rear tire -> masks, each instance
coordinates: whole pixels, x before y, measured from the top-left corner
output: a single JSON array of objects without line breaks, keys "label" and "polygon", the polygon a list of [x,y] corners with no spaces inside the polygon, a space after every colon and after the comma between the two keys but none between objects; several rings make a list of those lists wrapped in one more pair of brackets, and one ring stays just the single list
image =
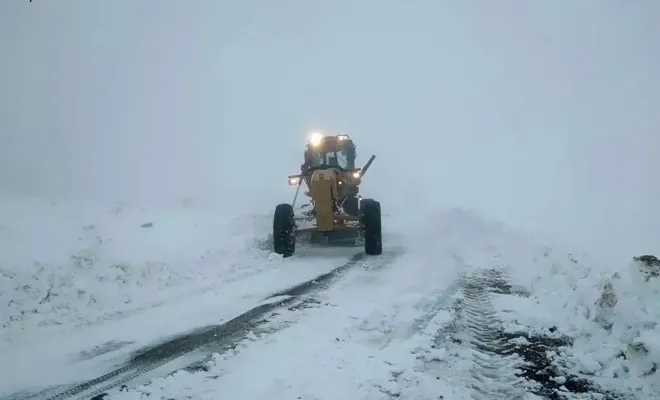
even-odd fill
[{"label": "rear tire", "polygon": [[381,207],[380,203],[372,199],[361,199],[361,221],[364,228],[365,252],[368,255],[382,255],[382,239],[381,216]]},{"label": "rear tire", "polygon": [[294,231],[295,227],[293,206],[289,204],[279,204],[275,209],[273,221],[273,249],[275,253],[288,257],[292,256],[295,252],[295,238]]}]

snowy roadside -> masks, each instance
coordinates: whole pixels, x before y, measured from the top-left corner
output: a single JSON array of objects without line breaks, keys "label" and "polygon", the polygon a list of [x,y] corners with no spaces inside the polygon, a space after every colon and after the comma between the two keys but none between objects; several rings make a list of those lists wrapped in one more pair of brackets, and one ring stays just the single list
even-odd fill
[{"label": "snowy roadside", "polygon": [[3,329],[0,347],[4,362],[0,362],[1,388],[6,393],[41,386],[53,385],[93,378],[122,363],[130,352],[188,330],[228,320],[255,306],[268,294],[325,273],[341,264],[357,250],[353,249],[326,254],[311,252],[306,259],[282,259],[265,250],[259,240],[267,236],[271,218],[249,216],[227,217],[209,212],[183,209],[143,210],[124,205],[111,209],[85,204],[53,204],[35,200],[10,202],[5,199],[2,206],[3,247],[5,258],[0,281]]},{"label": "snowy roadside", "polygon": [[[564,245],[545,241],[459,209],[425,216],[424,221],[386,219],[386,247],[405,248],[394,257],[366,258],[341,281],[293,306],[271,312],[264,327],[252,333],[236,349],[216,355],[202,368],[178,371],[172,375],[146,377],[148,384],[112,394],[111,399],[154,399],[185,398],[212,399],[221,396],[248,398],[378,399],[387,398],[508,398],[569,395],[587,397],[603,393],[615,400],[621,391],[641,400],[658,397],[657,374],[660,309],[657,279],[637,262],[624,269],[601,265],[582,254],[566,252]],[[118,356],[163,336],[232,318],[258,303],[266,294],[331,270],[357,249],[304,254],[285,260],[254,249],[254,237],[262,237],[269,220],[227,219],[191,210],[158,214],[123,210],[88,231],[114,232],[107,247],[95,246],[95,268],[81,268],[67,277],[97,277],[99,264],[108,268],[121,255],[133,256],[135,270],[143,271],[150,257],[168,257],[176,272],[170,285],[150,281],[162,272],[128,274],[137,284],[132,286],[128,280],[100,280],[106,289],[134,297],[131,305],[123,305],[112,296],[103,297],[105,306],[119,308],[122,319],[90,327],[94,311],[84,319],[89,299],[73,297],[73,306],[56,314],[64,324],[34,327],[39,318],[29,315],[14,332],[33,332],[31,339],[0,344],[7,360],[20,360],[0,365],[17,388],[37,380],[46,385],[92,378],[122,362]],[[23,232],[33,233],[46,226],[43,238],[56,237],[62,241],[46,251],[59,252],[61,261],[80,244],[64,246],[74,235],[52,235],[58,229],[81,225],[83,213],[75,209],[58,215],[52,226],[41,221]],[[67,359],[72,349],[124,339],[124,349],[95,357],[90,363]],[[59,340],[60,353],[33,344],[53,329],[70,331]],[[15,267],[14,276],[31,283],[40,281],[34,272],[23,274]],[[31,252],[29,247],[7,247],[15,260]],[[166,302],[157,308],[159,299],[139,297],[152,290]],[[44,284],[36,296],[27,297],[33,303],[49,292]],[[8,230],[5,223],[2,235],[20,233],[21,223]],[[74,293],[76,285],[61,285],[62,293]],[[167,228],[155,236],[148,234],[161,224]],[[144,220],[155,221],[151,228],[140,228]],[[43,217],[54,219],[52,211],[44,212]],[[25,288],[9,285],[18,294]],[[95,240],[89,236],[82,241],[88,245]],[[106,215],[96,209],[93,215]]]}]

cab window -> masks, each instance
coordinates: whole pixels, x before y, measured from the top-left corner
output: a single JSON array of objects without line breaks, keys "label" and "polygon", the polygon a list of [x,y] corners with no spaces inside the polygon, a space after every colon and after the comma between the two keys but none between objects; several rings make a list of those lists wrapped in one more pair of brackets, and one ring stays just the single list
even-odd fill
[{"label": "cab window", "polygon": [[338,151],[337,153],[336,151],[336,156],[337,164],[340,168],[347,169],[351,166],[348,165],[348,156],[347,152],[343,151]]},{"label": "cab window", "polygon": [[327,166],[332,167],[338,167],[344,169],[350,168],[348,161],[348,153],[344,151],[331,151],[327,152],[312,152],[310,160],[311,167]]}]

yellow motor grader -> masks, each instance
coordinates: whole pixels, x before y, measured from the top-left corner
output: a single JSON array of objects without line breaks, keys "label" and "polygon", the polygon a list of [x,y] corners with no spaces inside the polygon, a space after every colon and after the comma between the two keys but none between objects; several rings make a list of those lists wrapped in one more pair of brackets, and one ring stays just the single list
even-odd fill
[{"label": "yellow motor grader", "polygon": [[[348,135],[325,135],[318,133],[313,133],[308,141],[300,174],[288,176],[289,186],[298,186],[292,203],[279,204],[275,209],[273,223],[273,251],[287,258],[295,253],[296,241],[301,239],[308,243],[335,245],[364,245],[365,253],[369,255],[378,255],[382,254],[381,210],[380,203],[372,199],[362,199],[359,195],[359,185],[374,159],[374,154],[363,168],[355,168],[356,146]],[[309,203],[302,206],[300,215],[296,215],[295,204],[303,182],[309,190],[304,193],[310,199]],[[306,222],[310,226],[302,227]]]}]

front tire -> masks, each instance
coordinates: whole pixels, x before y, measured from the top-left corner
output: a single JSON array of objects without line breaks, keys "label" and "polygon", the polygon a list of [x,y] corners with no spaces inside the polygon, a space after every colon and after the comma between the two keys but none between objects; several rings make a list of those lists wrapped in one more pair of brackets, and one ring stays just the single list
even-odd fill
[{"label": "front tire", "polygon": [[284,257],[291,257],[295,252],[295,237],[294,232],[295,226],[293,205],[288,204],[279,204],[275,210],[273,221],[273,248],[274,252],[283,256]]},{"label": "front tire", "polygon": [[381,216],[381,207],[380,203],[372,199],[361,199],[361,219],[364,230],[365,248],[365,253],[368,255],[382,255],[382,239]]}]

